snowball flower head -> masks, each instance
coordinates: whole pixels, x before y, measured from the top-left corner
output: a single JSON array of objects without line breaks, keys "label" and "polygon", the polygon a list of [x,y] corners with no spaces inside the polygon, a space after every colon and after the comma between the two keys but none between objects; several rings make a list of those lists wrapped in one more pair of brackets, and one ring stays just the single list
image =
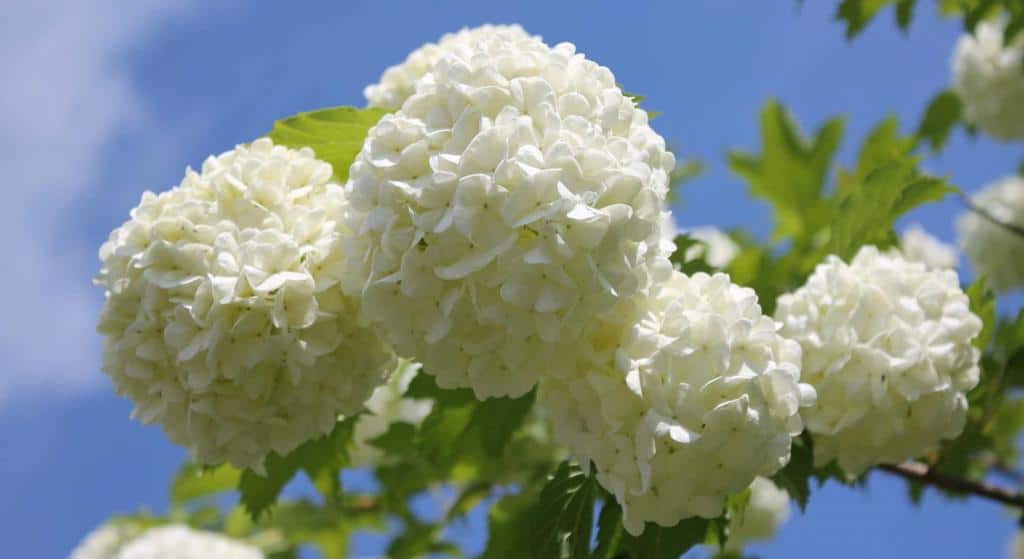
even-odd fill
[{"label": "snowball flower head", "polygon": [[[994,290],[1004,292],[1024,288],[1024,238],[972,211],[966,211],[957,219],[956,226],[960,244],[976,275],[985,277]],[[1004,178],[986,187],[972,198],[974,204],[1001,222],[1024,228],[1024,178],[1017,175]]]},{"label": "snowball flower head", "polygon": [[788,520],[790,512],[790,501],[788,493],[766,478],[758,476],[750,486],[750,496],[748,504],[740,516],[730,521],[727,545],[728,550],[740,551],[748,542],[770,540],[779,528]]},{"label": "snowball flower head", "polygon": [[309,149],[296,151],[263,139],[206,160],[199,174],[189,169],[181,185],[157,196],[147,192],[127,223],[115,230],[100,250],[102,267],[96,283],[107,291],[99,327],[104,339],[103,371],[111,377],[116,391],[134,402],[133,416],[148,424],[160,424],[171,440],[186,447],[197,462],[210,464],[224,462],[261,471],[263,459],[271,450],[284,455],[303,442],[331,431],[339,414],[356,412],[393,367],[393,358],[372,331],[357,325],[355,303],[342,296],[337,284],[344,262],[339,243],[341,213],[346,203],[342,187],[331,183],[331,166],[315,159]]},{"label": "snowball flower head", "polygon": [[344,286],[348,294],[362,294],[365,314],[402,356],[421,362],[442,388],[471,387],[479,398],[522,395],[533,386],[540,372],[561,366],[584,324],[622,298],[646,288],[652,269],[668,266],[659,233],[672,158],[662,138],[648,126],[647,114],[617,87],[612,72],[578,54],[570,43],[551,48],[538,40],[497,34],[476,43],[471,51],[443,57],[417,84],[416,93],[372,129],[350,172],[349,234],[344,238],[349,267]]},{"label": "snowball flower head", "polygon": [[903,232],[900,241],[900,249],[907,260],[922,262],[929,268],[938,269],[951,269],[957,266],[957,253],[954,247],[943,242],[928,233],[919,224],[915,224]]},{"label": "snowball flower head", "polygon": [[970,312],[968,301],[953,270],[929,270],[923,263],[908,261],[895,251],[884,253],[872,246],[864,246],[848,265],[834,255],[819,264],[804,286],[779,298],[776,316],[784,325],[781,334],[799,342],[803,349],[803,379],[817,389],[818,404],[802,414],[814,438],[815,462],[822,465],[834,459],[847,474],[853,476],[878,463],[897,463],[933,451],[942,439],[957,437],[963,429],[967,407],[966,393],[977,384],[979,352],[970,342],[981,331],[981,320]]},{"label": "snowball flower head", "polygon": [[183,525],[169,525],[150,529],[125,545],[118,553],[109,559],[264,559],[265,555],[256,547],[213,533],[195,530]]},{"label": "snowball flower head", "polygon": [[1024,71],[1021,66],[1024,53],[1024,34],[1017,34],[1009,46],[1003,43],[1003,23],[989,21],[978,24],[973,35],[965,34],[957,42],[952,60],[953,78],[953,89],[963,102],[965,121],[978,126],[989,135],[1000,140],[1024,139]]},{"label": "snowball flower head", "polygon": [[71,552],[69,559],[115,559],[118,552],[125,543],[137,535],[142,530],[136,526],[125,524],[108,523],[94,530]]},{"label": "snowball flower head", "polygon": [[543,378],[538,399],[551,419],[556,440],[567,446],[581,462],[593,464],[598,482],[617,498],[624,511],[623,526],[633,535],[643,531],[645,521],[673,527],[680,519],[696,516],[715,517],[721,513],[725,498],[748,487],[758,475],[770,476],[789,461],[791,438],[802,431],[799,409],[814,402],[814,389],[800,382],[800,345],[779,336],[777,323],[762,313],[753,290],[732,284],[727,275],[698,273],[690,277],[675,271],[656,293],[627,299],[589,326],[577,350],[577,369],[566,375]]},{"label": "snowball flower head", "polygon": [[410,53],[403,63],[387,68],[380,78],[379,83],[368,86],[363,91],[370,107],[395,110],[401,107],[405,100],[413,94],[416,82],[427,73],[431,71],[438,62],[447,55],[455,55],[465,58],[473,57],[476,43],[499,36],[512,41],[531,38],[520,25],[494,25],[487,24],[474,28],[464,28],[455,33],[447,33],[436,43],[428,43]]},{"label": "snowball flower head", "polygon": [[402,422],[419,426],[432,409],[433,401],[429,399],[406,398],[405,394],[411,381],[419,373],[420,365],[412,362],[403,361],[385,384],[377,388],[366,403],[366,412],[358,418],[354,428],[353,445],[349,453],[351,464],[356,467],[378,465],[384,458],[384,452],[371,444],[372,440],[386,433],[392,424]]}]

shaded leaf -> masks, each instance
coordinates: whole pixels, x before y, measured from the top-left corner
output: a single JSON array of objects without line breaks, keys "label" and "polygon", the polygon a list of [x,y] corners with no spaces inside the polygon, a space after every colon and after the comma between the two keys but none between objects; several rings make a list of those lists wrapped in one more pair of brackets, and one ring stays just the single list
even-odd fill
[{"label": "shaded leaf", "polygon": [[588,558],[596,490],[596,483],[577,467],[567,462],[563,462],[542,489],[538,502],[532,513],[535,556],[568,559],[583,559]]},{"label": "shaded leaf", "polygon": [[918,140],[928,143],[933,151],[938,151],[943,148],[953,128],[960,120],[962,112],[962,103],[958,96],[949,89],[936,95],[929,103],[916,132]]}]

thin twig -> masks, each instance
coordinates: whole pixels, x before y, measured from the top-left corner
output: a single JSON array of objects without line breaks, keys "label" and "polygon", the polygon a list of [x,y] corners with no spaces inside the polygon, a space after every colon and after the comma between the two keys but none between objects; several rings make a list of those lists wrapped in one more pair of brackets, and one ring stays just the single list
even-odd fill
[{"label": "thin twig", "polygon": [[1024,509],[1024,496],[1017,492],[1003,487],[979,481],[970,480],[937,472],[920,463],[910,462],[897,465],[879,465],[877,468],[905,479],[940,488],[957,493],[982,497],[1008,505]]},{"label": "thin twig", "polygon": [[973,202],[969,197],[961,192],[960,197],[967,208],[993,224],[1010,232],[1018,236],[1024,237],[1024,227],[1011,223],[1005,222],[994,216],[986,210]]}]

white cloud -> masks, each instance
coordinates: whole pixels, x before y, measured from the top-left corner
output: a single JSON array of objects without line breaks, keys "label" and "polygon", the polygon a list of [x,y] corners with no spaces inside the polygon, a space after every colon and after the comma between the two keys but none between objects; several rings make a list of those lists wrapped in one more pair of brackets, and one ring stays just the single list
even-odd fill
[{"label": "white cloud", "polygon": [[74,222],[81,217],[83,205],[100,190],[105,152],[117,135],[136,129],[151,119],[125,65],[125,56],[158,27],[184,14],[185,3],[172,0],[91,0],[62,0],[50,2],[22,2],[4,7],[5,31],[0,36],[0,73],[5,79],[0,91],[0,169],[5,170],[4,200],[0,207],[0,236],[3,240],[5,264],[0,276],[3,313],[0,323],[0,401],[13,393],[71,394],[98,384],[103,378],[98,371],[99,340],[94,331],[99,298],[87,280],[96,270],[95,246],[75,241]]}]

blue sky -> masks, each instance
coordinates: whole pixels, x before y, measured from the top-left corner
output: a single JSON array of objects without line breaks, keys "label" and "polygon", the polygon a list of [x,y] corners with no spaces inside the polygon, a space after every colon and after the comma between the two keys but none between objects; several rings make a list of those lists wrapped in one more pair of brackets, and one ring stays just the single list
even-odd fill
[{"label": "blue sky", "polygon": [[[847,138],[840,157],[849,162],[860,137],[883,116],[895,112],[906,128],[918,119],[928,99],[948,83],[948,58],[959,31],[957,22],[940,20],[925,0],[908,37],[896,31],[887,14],[854,43],[846,43],[831,17],[836,1],[815,0],[798,9],[792,0],[688,2],[481,2],[328,2],[279,3],[71,0],[6,5],[0,33],[0,160],[10,184],[0,215],[8,263],[0,285],[7,294],[0,339],[0,534],[5,557],[63,558],[80,537],[110,514],[165,506],[167,482],[184,455],[157,431],[128,421],[129,404],[115,397],[98,369],[99,343],[93,324],[103,295],[89,284],[97,266],[95,252],[109,230],[121,223],[144,189],[162,190],[179,182],[185,166],[261,135],[276,118],[323,106],[363,103],[361,89],[417,46],[463,26],[514,21],[551,43],[570,41],[591,58],[611,68],[628,90],[646,95],[645,106],[665,112],[654,124],[684,155],[702,158],[708,171],[687,187],[675,212],[680,225],[742,226],[764,235],[771,227],[767,208],[745,197],[744,185],[726,171],[722,155],[730,147],[758,148],[757,112],[767,97],[781,98],[808,130],[835,113],[847,115]],[[994,557],[1002,555],[1015,523],[1008,513],[983,501],[945,502],[931,495],[919,509],[909,505],[902,484],[876,474],[862,493],[831,486],[814,495],[806,516],[795,515],[773,543],[756,548],[763,557]],[[1015,170],[1022,155],[1019,148],[956,134],[946,152],[926,164],[968,191]],[[961,208],[952,199],[917,211],[912,218],[943,239],[952,240],[952,219]],[[459,530],[468,540],[480,539],[477,524]],[[360,550],[371,554],[380,544],[367,539]]]}]

